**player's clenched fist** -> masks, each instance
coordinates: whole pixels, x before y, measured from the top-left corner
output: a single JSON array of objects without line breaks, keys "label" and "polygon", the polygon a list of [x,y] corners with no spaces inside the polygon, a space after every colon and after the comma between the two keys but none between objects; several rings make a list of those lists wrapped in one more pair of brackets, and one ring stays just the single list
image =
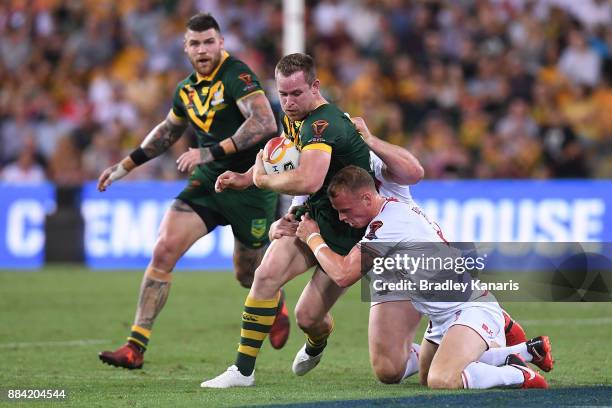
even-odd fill
[{"label": "player's clenched fist", "polygon": [[351,120],[360,134],[361,134],[363,138],[367,143],[367,139],[372,135],[370,131],[366,125],[364,120],[360,117],[352,117]]},{"label": "player's clenched fist", "polygon": [[252,179],[254,184],[259,188],[265,188],[264,181],[267,176],[263,163],[263,152],[264,151],[260,150],[256,157],[255,163],[253,167]]},{"label": "player's clenched fist", "polygon": [[269,233],[269,239],[271,240],[278,239],[284,236],[296,236],[296,231],[299,223],[295,218],[295,214],[290,213],[285,215],[281,218],[273,223],[270,228]]},{"label": "player's clenched fist", "polygon": [[297,228],[296,232],[296,236],[302,241],[306,243],[311,234],[315,234],[320,233],[319,227],[317,223],[310,216],[308,211],[302,218]]},{"label": "player's clenched fist", "polygon": [[243,190],[247,188],[252,185],[252,176],[250,172],[244,173],[239,173],[231,171],[226,171],[220,175],[219,175],[215,183],[215,190],[217,193],[221,192],[226,189]]}]

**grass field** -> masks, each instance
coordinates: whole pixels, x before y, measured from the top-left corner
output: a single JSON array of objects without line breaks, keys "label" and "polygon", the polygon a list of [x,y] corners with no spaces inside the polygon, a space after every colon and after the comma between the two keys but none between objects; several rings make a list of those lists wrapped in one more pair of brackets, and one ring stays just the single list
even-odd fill
[{"label": "grass field", "polygon": [[[359,287],[353,288],[335,307],[336,328],[322,362],[316,370],[304,377],[295,377],[291,372],[291,361],[305,339],[293,324],[291,337],[283,350],[275,351],[267,343],[261,351],[256,371],[257,386],[249,389],[205,390],[198,387],[200,382],[218,374],[233,362],[239,334],[241,309],[246,294],[229,273],[176,273],[168,303],[156,323],[143,370],[129,371],[101,364],[97,357],[98,350],[113,348],[123,343],[132,321],[141,273],[94,272],[72,267],[54,267],[38,272],[0,272],[0,387],[5,395],[7,388],[66,388],[70,398],[52,405],[88,407],[125,406],[145,407],[160,406],[225,406],[281,404],[332,401],[331,406],[437,406],[446,405],[513,406],[608,405],[612,404],[612,304],[608,303],[509,303],[504,306],[525,326],[528,336],[547,334],[551,336],[556,367],[547,377],[552,391],[431,392],[417,385],[415,377],[395,386],[379,384],[370,372],[367,347],[367,325],[368,305],[359,301]],[[309,274],[287,285],[288,304],[292,308]],[[0,405],[15,406],[19,405],[0,398]]]}]

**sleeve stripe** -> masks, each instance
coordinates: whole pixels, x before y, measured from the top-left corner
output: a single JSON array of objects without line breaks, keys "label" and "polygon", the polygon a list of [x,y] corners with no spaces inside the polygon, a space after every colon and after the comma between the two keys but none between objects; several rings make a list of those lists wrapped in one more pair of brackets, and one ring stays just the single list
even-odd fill
[{"label": "sleeve stripe", "polygon": [[169,114],[173,120],[176,120],[177,122],[181,122],[185,121],[186,118],[177,114],[178,113],[174,112],[174,109],[170,109]]},{"label": "sleeve stripe", "polygon": [[308,145],[307,145],[302,148],[302,151],[313,150],[318,150],[326,152],[330,154],[332,153],[332,147],[329,145],[322,143],[316,143]]},{"label": "sleeve stripe", "polygon": [[258,94],[259,93],[264,94],[264,91],[260,89],[258,90],[256,90],[237,99],[236,101],[238,102],[252,95]]}]

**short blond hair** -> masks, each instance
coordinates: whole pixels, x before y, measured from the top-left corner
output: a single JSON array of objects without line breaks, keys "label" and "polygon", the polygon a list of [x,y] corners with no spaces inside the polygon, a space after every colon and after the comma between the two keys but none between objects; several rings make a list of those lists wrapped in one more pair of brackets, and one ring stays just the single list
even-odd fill
[{"label": "short blond hair", "polygon": [[327,190],[327,193],[330,198],[335,198],[340,192],[345,190],[352,191],[357,191],[361,189],[366,188],[374,192],[377,192],[373,177],[368,172],[360,167],[352,165],[345,167],[336,173],[331,180]]},{"label": "short blond hair", "polygon": [[316,79],[316,70],[314,61],[310,55],[299,53],[295,53],[284,56],[280,59],[276,66],[275,71],[276,74],[281,73],[285,78],[297,72],[301,71],[304,73],[304,77],[308,85],[312,85]]}]

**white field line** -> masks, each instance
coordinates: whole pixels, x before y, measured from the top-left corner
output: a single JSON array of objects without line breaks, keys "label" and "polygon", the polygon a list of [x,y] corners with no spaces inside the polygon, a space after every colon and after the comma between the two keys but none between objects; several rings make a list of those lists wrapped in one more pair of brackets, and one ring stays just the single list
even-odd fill
[{"label": "white field line", "polygon": [[110,340],[92,339],[81,339],[79,340],[57,341],[33,342],[22,342],[4,343],[0,343],[0,348],[14,348],[37,347],[53,347],[76,346],[83,346],[108,343]]}]

